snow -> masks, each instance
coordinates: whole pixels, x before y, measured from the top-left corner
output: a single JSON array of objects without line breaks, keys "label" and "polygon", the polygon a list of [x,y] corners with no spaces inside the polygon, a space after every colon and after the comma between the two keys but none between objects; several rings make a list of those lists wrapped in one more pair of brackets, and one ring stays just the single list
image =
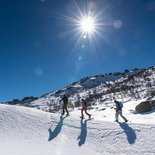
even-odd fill
[{"label": "snow", "polygon": [[[40,111],[22,107],[13,107],[4,105],[0,105],[0,119],[1,117],[0,126],[1,126],[0,131],[1,142],[0,149],[0,154],[13,155],[20,155],[21,153],[25,155],[29,154],[30,155],[42,155],[43,153],[46,155],[52,154],[57,155],[63,154],[72,155],[74,150],[75,155],[79,154],[92,153],[96,155],[98,154],[90,148],[86,146],[80,148],[77,144],[77,135],[79,130],[74,130],[75,126],[71,124],[74,127],[69,127],[70,123],[64,122],[64,119],[59,119],[58,115],[50,115],[49,113],[41,112]],[[81,129],[77,125],[77,129]]]},{"label": "snow", "polygon": [[98,105],[93,109],[89,111],[94,119],[87,119],[87,115],[83,121],[79,117],[81,112],[77,109],[71,112],[69,117],[60,117],[60,113],[52,114],[34,109],[30,108],[21,107],[17,106],[5,105],[0,104],[0,135],[1,139],[0,146],[0,154],[5,155],[64,155],[87,155],[85,154],[94,155],[155,155],[155,122],[154,124],[155,112],[146,113],[142,115],[138,114],[134,114],[134,108],[140,101],[131,101],[124,103],[123,112],[124,116],[128,118],[130,122],[125,123],[120,118],[120,123],[114,122],[114,116],[115,112],[113,108],[107,107],[104,111],[102,106]]},{"label": "snow", "polygon": [[[33,101],[28,101],[26,102],[22,100],[17,102],[13,101],[7,102],[7,104],[18,105],[16,104],[30,107],[38,109],[45,111],[57,111],[61,105],[60,104],[59,100],[60,101],[63,95],[66,94],[69,96],[69,102],[77,106],[79,105],[79,98],[85,98],[90,104],[94,104],[98,103],[101,104],[105,104],[105,105],[113,101],[114,98],[120,100],[124,102],[129,101],[133,101],[137,99],[153,99],[155,95],[155,71],[154,67],[150,67],[152,68],[145,69],[141,69],[127,70],[123,72],[109,73],[110,74],[91,76],[84,78],[77,82],[75,82],[59,90],[43,95],[39,98]],[[49,107],[50,104],[50,109]]]},{"label": "snow", "polygon": [[[155,115],[154,111],[149,112],[141,114],[136,114],[135,111],[135,107],[141,102],[146,100],[142,99],[141,100],[135,101],[129,101],[125,103],[123,103],[123,115],[130,121],[128,122],[139,124],[155,124],[154,120],[155,116]],[[106,106],[108,107],[99,104],[96,106],[91,106],[94,108],[91,111],[91,113],[95,119],[95,120],[109,122],[114,122],[115,118],[115,116],[114,103],[111,103],[111,106]],[[72,115],[76,116],[75,117],[80,114],[80,111],[77,109],[75,109]],[[124,122],[123,121],[120,117],[120,122]]]},{"label": "snow", "polygon": [[[69,97],[69,102],[74,104],[78,104],[79,102],[79,97],[82,98],[88,99],[91,104],[93,104],[97,102],[106,104],[109,102],[112,102],[114,98],[119,99],[117,100],[121,99],[124,102],[129,101],[133,101],[136,99],[153,98],[155,90],[155,70],[153,66],[152,68],[144,69],[137,69],[124,72],[109,73],[109,74],[95,76],[91,76],[80,80],[80,81],[72,83],[72,84],[59,90],[40,97],[40,98],[26,105],[33,108],[35,108],[40,109],[44,111],[49,111],[49,103],[60,106],[60,102],[59,102],[62,97],[62,95],[67,94]],[[55,106],[51,107],[55,110]],[[132,112],[131,110],[130,113]]]}]

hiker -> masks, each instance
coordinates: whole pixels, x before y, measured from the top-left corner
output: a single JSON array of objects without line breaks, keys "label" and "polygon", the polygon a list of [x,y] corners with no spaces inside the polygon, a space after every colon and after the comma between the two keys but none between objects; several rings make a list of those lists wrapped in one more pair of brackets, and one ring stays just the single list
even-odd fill
[{"label": "hiker", "polygon": [[88,106],[86,101],[83,99],[81,101],[82,106],[81,113],[81,118],[85,118],[84,117],[83,111],[85,111],[85,115],[86,113],[89,117],[90,119],[91,117],[91,113],[90,115],[87,111],[87,106]]},{"label": "hiker", "polygon": [[115,121],[118,122],[118,116],[120,115],[124,120],[125,122],[129,121],[123,116],[122,111],[123,105],[120,101],[114,100],[115,106],[116,106],[115,111],[116,109],[115,117]]},{"label": "hiker", "polygon": [[62,115],[66,114],[65,113],[65,109],[67,114],[66,116],[69,116],[69,112],[67,108],[68,104],[68,99],[67,95],[64,95],[62,99],[61,98],[60,102],[63,101],[63,108]]}]

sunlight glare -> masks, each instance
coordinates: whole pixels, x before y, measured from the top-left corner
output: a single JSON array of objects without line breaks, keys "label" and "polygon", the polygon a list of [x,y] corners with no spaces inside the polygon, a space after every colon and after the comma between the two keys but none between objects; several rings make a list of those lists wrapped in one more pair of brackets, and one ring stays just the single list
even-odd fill
[{"label": "sunlight glare", "polygon": [[93,18],[89,16],[87,17],[83,17],[85,18],[81,19],[80,24],[81,29],[83,32],[84,33],[93,33],[95,30],[95,22]]},{"label": "sunlight glare", "polygon": [[[87,7],[82,8],[75,2],[77,1],[72,1],[74,2],[73,5],[72,15],[70,16],[63,16],[64,19],[68,22],[70,26],[73,26],[73,28],[67,32],[69,33],[67,34],[71,33],[75,34],[72,36],[77,39],[71,53],[77,48],[80,47],[83,49],[85,48],[85,50],[87,49],[85,45],[85,44],[89,43],[91,51],[96,51],[95,44],[95,43],[97,40],[97,36],[101,38],[106,42],[110,44],[110,41],[107,39],[105,31],[107,26],[110,25],[111,27],[111,25],[103,21],[107,18],[103,15],[105,9],[104,8],[100,10],[96,10],[96,3],[88,3]],[[122,24],[119,19],[119,21],[115,22],[114,26],[116,25],[117,28],[121,28]]]}]

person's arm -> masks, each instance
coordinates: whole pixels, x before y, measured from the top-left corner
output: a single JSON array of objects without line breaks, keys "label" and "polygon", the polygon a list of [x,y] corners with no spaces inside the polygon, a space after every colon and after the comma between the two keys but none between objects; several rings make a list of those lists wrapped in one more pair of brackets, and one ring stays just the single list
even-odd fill
[{"label": "person's arm", "polygon": [[60,101],[60,102],[63,101],[63,97]]},{"label": "person's arm", "polygon": [[118,103],[115,104],[116,110],[118,110]]},{"label": "person's arm", "polygon": [[116,107],[118,110],[118,103],[116,103]]}]

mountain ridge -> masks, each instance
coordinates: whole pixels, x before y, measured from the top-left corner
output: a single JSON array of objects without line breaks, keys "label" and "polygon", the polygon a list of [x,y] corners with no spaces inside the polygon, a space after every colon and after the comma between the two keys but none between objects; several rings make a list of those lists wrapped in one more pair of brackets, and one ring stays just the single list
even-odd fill
[{"label": "mountain ridge", "polygon": [[[74,104],[74,106],[78,106],[80,98],[84,98],[91,104],[96,104],[96,102],[104,103],[106,102],[110,102],[114,99],[112,98],[117,98],[123,100],[124,102],[128,100],[135,99],[149,98],[150,97],[155,95],[155,66],[153,66],[146,69],[142,68],[143,69],[137,69],[137,68],[129,70],[127,69],[123,71],[125,72],[118,72],[98,75],[85,77],[80,80],[58,90],[48,93],[37,98],[30,96],[32,97],[26,97],[22,100],[15,100],[7,102],[5,103],[10,104],[21,105],[33,107],[40,109],[47,111],[45,110],[49,109],[45,107],[61,106],[60,105],[59,101],[64,94],[68,95],[70,99],[70,102]],[[38,106],[38,102],[39,100],[39,104]],[[43,106],[44,108],[40,108]]]}]

